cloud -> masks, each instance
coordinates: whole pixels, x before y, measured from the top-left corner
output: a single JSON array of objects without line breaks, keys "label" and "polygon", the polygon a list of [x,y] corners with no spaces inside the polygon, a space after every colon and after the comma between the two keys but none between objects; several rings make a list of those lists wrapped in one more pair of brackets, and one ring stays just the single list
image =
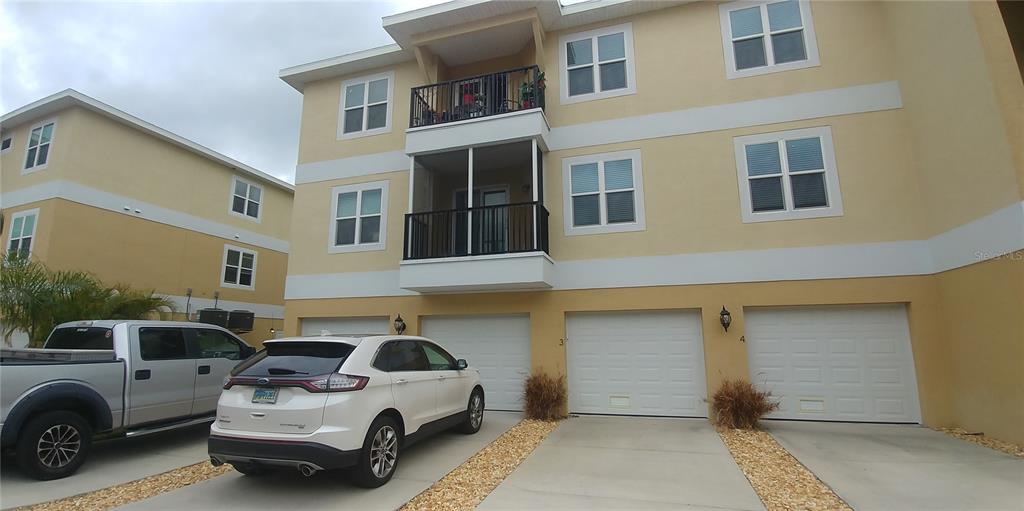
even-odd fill
[{"label": "cloud", "polygon": [[387,2],[230,2],[178,3],[0,2],[0,110],[6,112],[69,87],[285,180],[293,181],[298,141],[301,95],[276,77],[282,68],[393,42],[380,25],[380,17],[430,4],[436,0]]}]

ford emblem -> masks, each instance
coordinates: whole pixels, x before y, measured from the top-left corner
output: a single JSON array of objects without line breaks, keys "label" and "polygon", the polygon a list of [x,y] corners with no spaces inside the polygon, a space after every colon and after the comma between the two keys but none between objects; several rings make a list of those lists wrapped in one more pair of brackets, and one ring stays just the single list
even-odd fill
[{"label": "ford emblem", "polygon": [[270,383],[270,382],[269,378],[259,378],[256,382],[260,385],[266,385]]}]

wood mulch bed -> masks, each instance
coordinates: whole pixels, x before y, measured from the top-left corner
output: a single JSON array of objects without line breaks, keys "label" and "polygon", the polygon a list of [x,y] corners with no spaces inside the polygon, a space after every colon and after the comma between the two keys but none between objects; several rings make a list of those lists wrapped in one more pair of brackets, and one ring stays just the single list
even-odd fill
[{"label": "wood mulch bed", "polygon": [[475,509],[511,472],[515,470],[536,447],[558,426],[559,422],[553,422],[524,419],[419,495],[402,507],[400,511],[466,511]]},{"label": "wood mulch bed", "polygon": [[206,461],[123,484],[53,501],[17,508],[16,511],[79,511],[86,510],[93,511],[108,510],[206,480],[225,473],[231,470],[230,465],[215,467]]},{"label": "wood mulch bed", "polygon": [[795,458],[772,437],[767,432],[754,430],[719,429],[718,433],[765,506],[769,511],[784,510],[851,510],[853,509]]},{"label": "wood mulch bed", "polygon": [[972,432],[959,428],[933,428],[939,431],[945,433],[951,436],[1014,456],[1024,458],[1024,446],[992,438],[985,435],[979,432]]}]

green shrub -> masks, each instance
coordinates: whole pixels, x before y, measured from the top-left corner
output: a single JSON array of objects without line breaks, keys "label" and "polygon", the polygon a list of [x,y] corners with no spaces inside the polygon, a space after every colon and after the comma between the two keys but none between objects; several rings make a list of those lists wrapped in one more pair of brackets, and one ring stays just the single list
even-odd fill
[{"label": "green shrub", "polygon": [[713,421],[715,425],[722,428],[739,429],[758,429],[760,419],[765,415],[778,409],[779,403],[771,399],[771,393],[767,391],[759,391],[749,382],[741,380],[726,380],[713,395],[712,400]]},{"label": "green shrub", "polygon": [[549,421],[564,418],[564,411],[567,395],[566,383],[563,376],[553,377],[543,373],[534,373],[525,380],[524,387],[524,394],[525,414],[527,418],[532,419]]}]

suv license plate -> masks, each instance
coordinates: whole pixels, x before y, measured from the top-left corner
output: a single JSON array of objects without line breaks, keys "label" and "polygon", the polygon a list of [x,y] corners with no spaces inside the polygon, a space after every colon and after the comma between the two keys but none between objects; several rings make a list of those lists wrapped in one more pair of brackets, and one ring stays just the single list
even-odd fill
[{"label": "suv license plate", "polygon": [[252,403],[256,403],[275,404],[278,396],[279,388],[256,388],[253,394]]}]

